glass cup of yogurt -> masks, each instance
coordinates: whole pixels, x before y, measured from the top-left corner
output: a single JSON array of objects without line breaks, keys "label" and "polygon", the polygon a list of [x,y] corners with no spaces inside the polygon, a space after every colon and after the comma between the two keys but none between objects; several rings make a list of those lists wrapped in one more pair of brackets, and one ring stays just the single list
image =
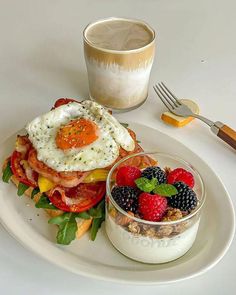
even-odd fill
[{"label": "glass cup of yogurt", "polygon": [[[196,238],[198,230],[205,198],[205,191],[203,181],[200,175],[192,165],[176,156],[157,152],[147,153],[144,152],[126,157],[115,164],[109,173],[107,180],[106,215],[105,225],[107,236],[115,248],[124,255],[134,260],[145,263],[165,263],[176,259],[184,255],[192,246]],[[195,208],[189,212],[185,212],[175,208],[168,207],[162,221],[156,222],[142,219],[139,214],[135,214],[131,212],[127,212],[118,205],[112,194],[112,190],[116,185],[116,174],[120,167],[133,165],[140,167],[142,172],[148,166],[153,166],[153,160],[156,160],[159,167],[169,173],[177,168],[181,168],[191,173],[194,178],[194,186],[192,189],[195,193],[197,200]]]},{"label": "glass cup of yogurt", "polygon": [[149,25],[142,21],[138,20],[113,17],[94,22],[88,25],[83,32],[84,46],[84,52],[88,75],[90,98],[107,107],[117,111],[126,111],[138,107],[146,100],[148,93],[148,86],[150,73],[154,57],[155,45],[155,32]]}]

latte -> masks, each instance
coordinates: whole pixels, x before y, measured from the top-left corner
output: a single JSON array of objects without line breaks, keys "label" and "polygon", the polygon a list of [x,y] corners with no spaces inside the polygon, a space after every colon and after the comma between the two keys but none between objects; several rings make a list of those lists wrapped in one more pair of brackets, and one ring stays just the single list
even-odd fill
[{"label": "latte", "polygon": [[147,97],[148,91],[148,86],[149,78],[154,56],[155,44],[154,45],[155,34],[153,30],[145,23],[141,21],[127,19],[113,18],[98,21],[87,26],[84,31],[84,51],[88,75],[90,98],[103,105],[114,110],[121,111],[127,110],[135,108],[143,103]]},{"label": "latte", "polygon": [[150,43],[153,39],[153,35],[147,27],[140,23],[135,23],[131,21],[122,19],[124,20],[107,20],[91,26],[86,35],[87,40],[93,45],[100,48],[104,49],[113,50],[123,51],[141,48],[145,46]]}]

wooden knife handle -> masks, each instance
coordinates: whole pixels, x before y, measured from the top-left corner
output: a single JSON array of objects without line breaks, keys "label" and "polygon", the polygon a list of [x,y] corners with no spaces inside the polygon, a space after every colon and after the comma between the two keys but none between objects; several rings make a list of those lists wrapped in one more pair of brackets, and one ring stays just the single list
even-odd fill
[{"label": "wooden knife handle", "polygon": [[236,150],[236,131],[232,129],[228,126],[226,125],[222,125],[224,126],[220,127],[218,132],[217,135],[219,137],[224,141],[227,143]]}]

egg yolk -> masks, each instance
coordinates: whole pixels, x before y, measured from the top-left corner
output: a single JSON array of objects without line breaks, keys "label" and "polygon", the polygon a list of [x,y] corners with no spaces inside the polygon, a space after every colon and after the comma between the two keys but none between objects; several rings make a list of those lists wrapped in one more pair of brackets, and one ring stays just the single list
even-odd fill
[{"label": "egg yolk", "polygon": [[63,150],[69,149],[72,148],[80,148],[90,144],[95,141],[98,137],[98,126],[93,122],[89,120],[83,118],[79,118],[81,119],[71,121],[66,125],[61,127],[58,132],[56,136],[56,143],[57,147]]}]

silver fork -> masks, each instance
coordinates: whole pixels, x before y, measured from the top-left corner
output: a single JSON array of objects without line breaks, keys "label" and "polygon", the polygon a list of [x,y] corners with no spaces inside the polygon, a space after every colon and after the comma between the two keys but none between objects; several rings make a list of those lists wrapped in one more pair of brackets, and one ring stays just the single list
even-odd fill
[{"label": "silver fork", "polygon": [[202,116],[192,112],[192,110],[187,106],[182,103],[181,102],[166,86],[163,82],[157,84],[153,87],[156,93],[163,103],[167,108],[170,112],[178,116],[187,117],[194,117],[199,119],[209,125],[212,132],[235,149],[236,149],[236,131],[235,131],[228,126],[219,121],[214,122]]}]

